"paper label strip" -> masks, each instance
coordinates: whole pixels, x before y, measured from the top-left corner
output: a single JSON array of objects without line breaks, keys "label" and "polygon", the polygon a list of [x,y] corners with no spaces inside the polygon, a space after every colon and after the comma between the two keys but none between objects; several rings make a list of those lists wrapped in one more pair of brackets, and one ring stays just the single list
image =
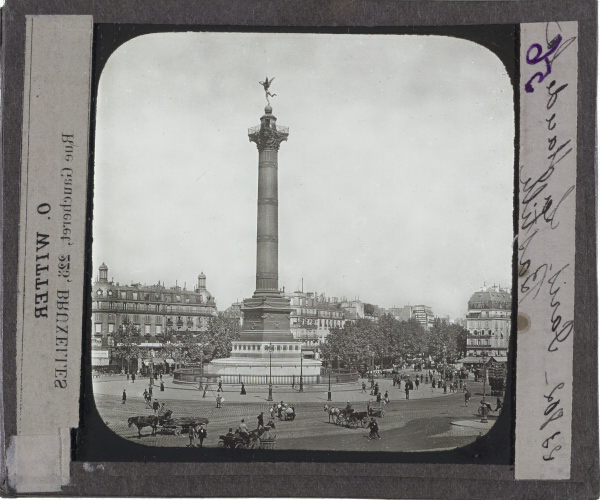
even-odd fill
[{"label": "paper label strip", "polygon": [[577,152],[577,22],[552,23],[521,24],[520,73],[520,136],[518,254],[518,322],[517,340],[515,478],[533,480],[565,480],[570,479],[573,365],[574,314],[576,164]]},{"label": "paper label strip", "polygon": [[78,427],[84,277],[85,231],[87,193],[89,121],[92,50],[92,16],[28,16],[26,29],[20,222],[17,327],[17,434],[13,439],[9,453],[9,479],[18,492],[53,490],[60,486],[68,473],[69,427]]}]

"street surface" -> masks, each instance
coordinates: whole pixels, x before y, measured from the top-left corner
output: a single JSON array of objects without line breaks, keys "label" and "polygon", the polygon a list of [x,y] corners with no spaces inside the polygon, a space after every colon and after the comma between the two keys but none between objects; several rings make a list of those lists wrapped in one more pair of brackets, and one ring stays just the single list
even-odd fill
[{"label": "street surface", "polygon": [[[482,430],[481,425],[468,426],[469,421],[478,422],[477,409],[482,392],[482,384],[467,381],[472,397],[468,407],[464,406],[463,392],[443,394],[443,389],[431,390],[431,385],[421,384],[418,390],[410,391],[410,399],[406,401],[404,391],[392,386],[392,379],[376,379],[384,395],[387,389],[391,400],[387,406],[384,418],[377,418],[382,440],[367,440],[368,430],[359,426],[356,430],[328,422],[328,415],[324,410],[325,404],[344,408],[349,400],[357,412],[366,411],[367,401],[374,398],[361,390],[362,380],[355,384],[342,384],[332,387],[332,402],[327,403],[327,386],[308,387],[301,393],[295,388],[274,386],[272,399],[295,404],[296,418],[293,422],[276,420],[276,449],[367,451],[431,451],[451,449],[472,443]],[[268,387],[246,386],[247,395],[240,395],[240,385],[225,386],[222,394],[225,400],[222,408],[216,408],[216,387],[211,387],[203,398],[203,392],[194,387],[173,384],[171,377],[165,377],[165,391],[161,392],[155,381],[153,397],[173,411],[173,417],[204,417],[209,419],[208,436],[203,445],[216,448],[219,434],[225,434],[230,427],[235,430],[243,417],[251,430],[257,427],[257,415],[263,410],[265,425],[269,419],[268,410],[272,403],[267,401]],[[160,430],[152,437],[150,427],[144,428],[140,439],[136,426],[128,427],[127,418],[139,415],[153,415],[153,411],[147,408],[141,394],[148,385],[148,379],[137,379],[134,384],[123,376],[105,376],[93,380],[96,405],[100,415],[110,429],[122,437],[150,446],[184,447],[190,442],[187,435],[162,434]],[[127,401],[123,405],[121,399],[123,389],[127,390]],[[468,425],[451,425],[458,420]],[[495,419],[493,413],[490,420],[490,427]]]}]

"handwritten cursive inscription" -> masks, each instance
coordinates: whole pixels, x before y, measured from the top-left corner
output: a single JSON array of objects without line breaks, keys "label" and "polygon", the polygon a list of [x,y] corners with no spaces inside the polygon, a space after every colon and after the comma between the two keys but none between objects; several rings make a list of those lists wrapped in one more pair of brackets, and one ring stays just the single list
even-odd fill
[{"label": "handwritten cursive inscription", "polygon": [[[539,369],[531,379],[521,383],[530,385],[517,394],[528,394],[529,398],[523,405],[536,417],[525,440],[539,463],[538,474],[547,474],[550,469],[564,471],[570,451],[571,399],[571,378],[569,365],[572,361],[572,340],[574,328],[574,220],[576,129],[572,114],[576,95],[576,77],[567,69],[576,55],[576,32],[570,23],[565,23],[566,30],[558,23],[549,23],[531,30],[529,38],[523,39],[522,72],[525,92],[521,94],[523,105],[533,117],[522,125],[522,136],[532,141],[522,151],[518,176],[519,188],[518,296],[518,303],[539,333],[534,339],[530,333],[522,333],[527,349],[518,353],[538,358]],[[528,471],[522,477],[531,477]]]}]

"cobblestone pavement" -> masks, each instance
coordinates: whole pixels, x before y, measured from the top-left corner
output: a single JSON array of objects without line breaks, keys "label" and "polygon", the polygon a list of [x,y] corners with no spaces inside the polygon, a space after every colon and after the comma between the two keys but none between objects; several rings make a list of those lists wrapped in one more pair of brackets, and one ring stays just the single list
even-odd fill
[{"label": "cobblestone pavement", "polygon": [[[352,429],[328,423],[328,414],[323,410],[326,399],[320,387],[317,391],[301,393],[296,398],[291,390],[289,396],[280,389],[273,398],[287,401],[301,400],[295,403],[297,417],[295,421],[287,422],[276,420],[277,449],[377,450],[401,451],[449,449],[472,443],[480,431],[470,428],[455,429],[450,423],[454,420],[477,420],[475,403],[465,408],[463,393],[444,395],[413,397],[409,400],[403,399],[392,400],[386,409],[385,417],[378,419],[382,440],[377,442],[367,441],[367,429]],[[213,398],[202,399],[200,391],[177,391],[153,392],[159,401],[172,410],[174,417],[204,417],[209,419],[208,430],[209,437],[203,444],[212,448],[217,445],[219,435],[225,433],[231,427],[236,428],[243,417],[251,430],[256,427],[258,414],[263,410],[266,423],[270,404],[266,401],[264,388],[253,388],[243,397],[237,391],[225,392],[224,408],[217,408]],[[99,382],[95,380],[94,385],[96,405],[100,415],[110,429],[120,436],[145,445],[176,447],[186,446],[190,441],[186,435],[177,436],[159,432],[153,437],[150,428],[144,428],[140,439],[136,426],[128,427],[127,422],[128,417],[138,415],[153,415],[152,410],[147,409],[143,399],[133,393],[133,383],[126,386],[129,394],[126,403],[122,404],[117,387],[122,388],[126,381]],[[368,396],[362,395],[359,387],[345,388],[336,387],[337,400],[354,400],[354,411],[366,411],[366,401],[359,401],[346,396],[351,393],[367,400]],[[142,392],[146,385],[141,381],[135,384],[136,392]],[[399,398],[399,390],[395,389],[394,397]],[[380,382],[384,392],[387,388]]]}]

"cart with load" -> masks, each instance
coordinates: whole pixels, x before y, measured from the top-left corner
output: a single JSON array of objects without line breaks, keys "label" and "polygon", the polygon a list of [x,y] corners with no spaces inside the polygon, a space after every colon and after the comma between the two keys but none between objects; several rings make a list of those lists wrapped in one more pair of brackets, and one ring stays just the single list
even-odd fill
[{"label": "cart with load", "polygon": [[169,418],[165,419],[160,422],[161,428],[161,433],[169,433],[178,436],[183,432],[184,433],[189,432],[189,428],[192,426],[198,427],[201,425],[206,425],[210,422],[207,418],[185,417],[179,417],[177,418]]}]

